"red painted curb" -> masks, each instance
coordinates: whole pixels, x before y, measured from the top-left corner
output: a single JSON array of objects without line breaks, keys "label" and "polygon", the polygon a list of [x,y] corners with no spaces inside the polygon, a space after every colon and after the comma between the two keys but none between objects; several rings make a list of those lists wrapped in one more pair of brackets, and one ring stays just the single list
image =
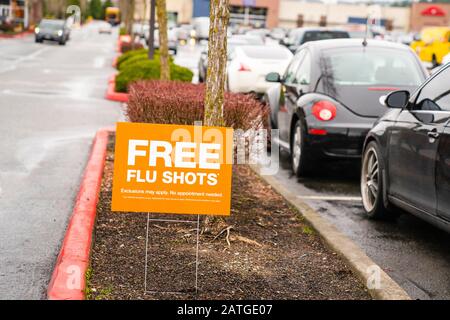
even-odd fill
[{"label": "red painted curb", "polygon": [[85,275],[89,265],[90,252],[92,241],[92,234],[94,226],[96,214],[96,208],[98,200],[98,195],[101,185],[109,133],[112,129],[108,128],[99,130],[96,135],[89,160],[85,170],[84,175],[69,224],[64,239],[49,285],[47,294],[49,300],[84,300],[84,290],[86,286]]},{"label": "red painted curb", "polygon": [[118,60],[120,56],[119,54],[118,56],[117,56],[113,59],[112,66],[114,68],[118,67],[117,66]]},{"label": "red painted curb", "polygon": [[121,53],[121,41],[119,40],[118,39],[117,44],[116,52]]},{"label": "red painted curb", "polygon": [[108,86],[107,91],[105,97],[106,99],[118,102],[126,103],[127,101],[128,103],[129,95],[128,93],[115,92],[115,77],[117,76],[113,75],[108,81]]},{"label": "red painted curb", "polygon": [[121,53],[122,49],[122,44],[125,43],[131,43],[132,40],[130,36],[128,35],[120,35],[118,40],[117,43],[117,52]]},{"label": "red painted curb", "polygon": [[10,35],[12,34],[0,34],[0,39],[13,39],[22,38],[33,33],[35,31],[31,30],[26,30],[28,31],[19,32],[21,33]]}]

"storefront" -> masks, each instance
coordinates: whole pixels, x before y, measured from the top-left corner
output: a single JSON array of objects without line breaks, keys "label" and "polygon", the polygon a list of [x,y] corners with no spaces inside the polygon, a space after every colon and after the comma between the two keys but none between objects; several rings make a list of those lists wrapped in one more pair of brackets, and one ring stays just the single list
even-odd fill
[{"label": "storefront", "polygon": [[2,23],[10,20],[11,18],[12,13],[10,4],[10,0],[0,0],[0,23]]},{"label": "storefront", "polygon": [[230,25],[248,25],[256,27],[265,27],[270,28],[278,26],[278,20],[280,0],[230,0]]},{"label": "storefront", "polygon": [[410,25],[411,31],[419,31],[425,27],[430,26],[450,26],[450,4],[436,3],[413,3],[411,10],[411,14]]},{"label": "storefront", "polygon": [[25,7],[25,0],[0,0],[0,23],[12,23],[10,24],[18,25],[26,23],[27,15],[27,11]]}]

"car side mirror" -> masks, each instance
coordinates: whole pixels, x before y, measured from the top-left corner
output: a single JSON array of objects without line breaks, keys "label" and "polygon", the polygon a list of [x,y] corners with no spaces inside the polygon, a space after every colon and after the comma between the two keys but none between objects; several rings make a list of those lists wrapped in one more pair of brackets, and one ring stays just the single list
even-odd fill
[{"label": "car side mirror", "polygon": [[407,104],[409,100],[410,96],[409,92],[405,90],[399,90],[401,91],[396,91],[391,93],[386,97],[385,102],[386,106],[390,108],[404,108]]},{"label": "car side mirror", "polygon": [[270,72],[272,73],[267,74],[265,78],[266,81],[268,82],[277,83],[281,82],[281,77],[279,73],[275,72]]}]

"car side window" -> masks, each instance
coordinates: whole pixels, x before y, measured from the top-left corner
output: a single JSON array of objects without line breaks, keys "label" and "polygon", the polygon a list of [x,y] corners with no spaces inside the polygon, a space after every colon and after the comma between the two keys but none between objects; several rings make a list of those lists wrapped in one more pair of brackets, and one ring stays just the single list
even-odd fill
[{"label": "car side window", "polygon": [[450,81],[450,69],[448,68],[439,74],[426,85],[423,87],[416,100],[416,103],[413,105],[412,110],[420,110],[443,111],[450,111],[450,89],[449,85]]},{"label": "car side window", "polygon": [[295,84],[304,85],[308,85],[310,84],[311,76],[311,55],[308,51],[304,50],[305,54],[303,60],[302,60],[298,69],[295,76],[294,81]]},{"label": "car side window", "polygon": [[300,62],[302,61],[305,54],[305,50],[302,50],[296,54],[291,62],[288,67],[283,78],[284,82],[287,84],[293,84]]},{"label": "car side window", "polygon": [[300,45],[304,43],[304,38],[305,34],[303,33],[299,33],[296,38],[294,42],[294,44]]}]

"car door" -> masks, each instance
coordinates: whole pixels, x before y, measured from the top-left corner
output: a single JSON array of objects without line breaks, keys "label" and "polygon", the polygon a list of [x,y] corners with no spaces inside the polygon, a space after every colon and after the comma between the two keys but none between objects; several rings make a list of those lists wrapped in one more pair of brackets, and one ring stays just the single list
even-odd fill
[{"label": "car door", "polygon": [[447,67],[447,72],[441,72],[429,82],[423,86],[419,93],[413,98],[409,106],[400,113],[395,124],[390,133],[389,154],[388,166],[389,170],[389,194],[417,208],[430,214],[436,214],[437,202],[436,177],[436,164],[438,160],[438,148],[441,142],[444,131],[450,115],[450,108],[448,101],[450,74]]},{"label": "car door", "polygon": [[287,105],[291,99],[293,99],[292,95],[294,90],[294,80],[300,64],[304,57],[305,51],[303,50],[296,54],[293,58],[286,71],[283,77],[282,82],[279,105],[277,112],[277,122],[279,130],[280,138],[283,142],[288,142],[289,136],[289,119]]},{"label": "car door", "polygon": [[[297,71],[293,82],[292,89],[291,99],[287,99],[286,108],[287,106],[288,122],[289,129],[293,126],[292,121],[294,113],[296,113],[298,108],[298,99],[304,94],[308,92],[310,88],[311,76],[311,68],[312,58],[310,52],[305,48],[305,54],[301,62]],[[290,142],[290,136],[288,140]],[[289,134],[291,133],[289,130]]]},{"label": "car door", "polygon": [[[446,126],[441,135],[439,143],[437,159],[436,178],[437,200],[437,214],[443,218],[450,221],[450,120],[447,121]],[[441,73],[444,74],[445,72],[444,85],[447,84],[447,88],[440,96],[438,104],[447,114],[448,119],[450,118],[450,67],[448,67]]]},{"label": "car door", "polygon": [[448,124],[444,131],[440,139],[441,139],[438,150],[438,158],[436,174],[437,202],[438,206],[437,213],[440,217],[450,221],[450,125]]}]

